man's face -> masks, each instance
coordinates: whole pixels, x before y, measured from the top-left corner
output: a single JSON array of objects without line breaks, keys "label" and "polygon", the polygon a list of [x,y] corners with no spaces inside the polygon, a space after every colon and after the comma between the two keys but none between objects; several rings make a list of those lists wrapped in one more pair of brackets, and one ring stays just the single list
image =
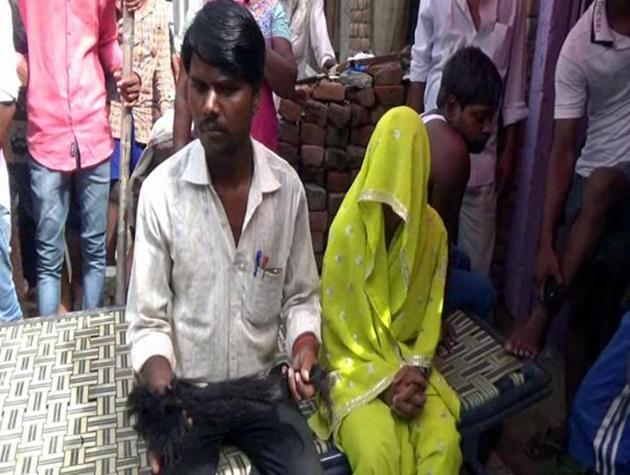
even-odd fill
[{"label": "man's face", "polygon": [[467,144],[470,153],[481,153],[485,148],[486,144],[496,125],[495,122],[496,107],[480,105],[469,105],[462,108],[459,104],[454,104],[451,110],[449,121],[463,136]]},{"label": "man's face", "polygon": [[252,85],[245,81],[229,75],[220,69],[205,62],[198,55],[193,54],[188,78],[188,103],[198,135],[208,156],[212,157],[216,156],[223,157],[229,156],[240,146],[249,141],[252,118],[256,111],[258,100],[258,93]]}]

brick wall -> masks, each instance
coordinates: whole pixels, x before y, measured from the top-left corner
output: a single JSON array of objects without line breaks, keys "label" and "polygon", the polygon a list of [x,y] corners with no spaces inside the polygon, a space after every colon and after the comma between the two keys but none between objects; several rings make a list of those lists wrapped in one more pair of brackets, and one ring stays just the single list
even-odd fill
[{"label": "brick wall", "polygon": [[359,51],[371,49],[372,20],[371,9],[371,0],[346,0],[350,2],[350,14],[349,37],[348,46],[351,54]]},{"label": "brick wall", "polygon": [[348,189],[360,169],[368,143],[377,122],[389,108],[404,104],[405,98],[405,88],[402,82],[402,68],[398,62],[371,66],[363,78],[366,84],[363,88],[349,86],[340,81],[322,80],[306,89],[305,94],[306,98],[303,104],[282,100],[279,106],[279,113],[281,117],[279,140],[280,155],[295,167],[304,182],[310,211],[310,220],[314,250],[320,267],[325,248],[328,229]]}]

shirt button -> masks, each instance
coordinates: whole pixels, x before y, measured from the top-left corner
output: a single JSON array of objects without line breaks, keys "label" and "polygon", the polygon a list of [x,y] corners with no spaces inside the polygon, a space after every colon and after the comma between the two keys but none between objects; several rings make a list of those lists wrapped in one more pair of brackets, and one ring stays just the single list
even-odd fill
[{"label": "shirt button", "polygon": [[244,263],[240,263],[238,267],[239,267],[239,268],[243,273],[246,269],[246,265]]}]

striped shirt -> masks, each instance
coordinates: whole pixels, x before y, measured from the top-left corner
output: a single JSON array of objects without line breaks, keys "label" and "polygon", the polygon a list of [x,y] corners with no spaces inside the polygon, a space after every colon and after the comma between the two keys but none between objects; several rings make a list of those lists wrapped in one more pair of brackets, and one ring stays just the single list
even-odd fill
[{"label": "striped shirt", "polygon": [[[136,142],[147,144],[153,123],[168,109],[173,107],[173,103],[175,92],[174,80],[171,65],[170,45],[167,6],[165,0],[150,0],[135,14],[133,60],[134,70],[141,73],[142,86],[138,101],[132,110],[134,122]],[[110,121],[113,138],[121,138],[121,117],[122,109],[119,100],[112,100],[110,110]]]}]

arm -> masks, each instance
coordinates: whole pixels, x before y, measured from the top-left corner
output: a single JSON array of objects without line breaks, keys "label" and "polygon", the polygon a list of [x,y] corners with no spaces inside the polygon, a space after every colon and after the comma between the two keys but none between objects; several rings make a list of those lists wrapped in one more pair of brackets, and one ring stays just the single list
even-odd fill
[{"label": "arm", "polygon": [[15,105],[13,102],[9,103],[4,102],[0,102],[0,153],[4,148],[6,143],[9,137],[9,133],[12,119],[15,112]]},{"label": "arm", "polygon": [[310,33],[311,43],[317,64],[322,70],[328,70],[336,61],[335,55],[329,36],[326,19],[324,12],[324,4],[323,0],[313,0],[312,9],[310,19]]},{"label": "arm", "polygon": [[287,16],[282,6],[279,2],[275,7],[271,35],[271,40],[267,43],[264,78],[274,92],[281,97],[290,99],[294,97],[295,93],[295,85],[297,78],[297,65],[293,53],[291,43],[291,36]]},{"label": "arm", "polygon": [[434,29],[433,26],[433,18],[431,10],[431,2],[424,0],[420,5],[415,33],[414,44],[412,48],[412,58],[410,72],[410,79],[411,83],[408,91],[407,100],[407,105],[420,113],[424,112],[424,97],[426,81],[432,66],[432,46]]},{"label": "arm", "polygon": [[264,77],[274,93],[281,97],[291,99],[295,93],[295,85],[297,78],[297,69],[290,42],[284,38],[275,37],[271,39],[271,48],[267,49],[265,60],[265,70]]},{"label": "arm", "polygon": [[298,184],[296,216],[290,253],[286,266],[281,315],[286,331],[286,348],[292,362],[289,372],[289,381],[292,394],[296,400],[309,399],[315,394],[315,389],[310,383],[309,373],[316,361],[321,335],[321,307],[319,297],[319,280],[313,252],[305,190]]},{"label": "arm", "polygon": [[170,285],[171,268],[169,226],[166,222],[167,213],[165,204],[158,201],[160,194],[156,192],[156,188],[149,179],[143,186],[139,200],[134,258],[131,275],[126,314],[129,324],[127,339],[131,346],[131,360],[133,369],[151,387],[158,392],[164,390],[170,382],[176,362],[175,352],[171,338],[172,332],[168,311],[172,296]]},{"label": "arm", "polygon": [[118,42],[118,31],[116,19],[115,4],[114,0],[107,0],[101,10],[99,20],[99,40],[98,44],[99,50],[99,58],[105,72],[112,74],[122,69],[122,51]]},{"label": "arm", "polygon": [[553,247],[555,234],[559,219],[562,213],[571,184],[578,154],[578,137],[580,122],[585,113],[588,96],[588,84],[578,64],[571,60],[572,50],[569,36],[562,49],[556,68],[555,86],[554,137],[548,165],[548,170],[543,224],[540,243],[542,247]]},{"label": "arm", "polygon": [[8,2],[0,3],[0,71],[3,71],[0,76],[0,152],[2,151],[8,138],[12,119],[15,111],[15,103],[19,90],[20,83],[18,78],[17,65],[17,59],[13,44],[13,36],[12,13],[10,6]]},{"label": "arm", "polygon": [[312,245],[310,229],[308,208],[304,189],[300,184],[297,199],[292,245],[286,266],[281,316],[286,330],[286,351],[291,357],[294,345],[301,335],[308,334],[315,336],[317,341],[321,341],[321,307],[319,297],[319,280]]},{"label": "arm", "polygon": [[192,116],[188,108],[187,100],[188,92],[188,77],[185,68],[181,67],[179,76],[177,80],[176,87],[174,125],[173,135],[175,151],[178,151],[191,141],[191,134]]},{"label": "arm", "polygon": [[158,53],[157,60],[157,64],[154,77],[156,96],[155,101],[159,106],[160,114],[163,115],[165,111],[173,106],[173,101],[175,93],[175,87],[171,65],[170,44],[168,20],[165,9],[160,8],[159,11],[159,26],[157,40],[157,49]]},{"label": "arm", "polygon": [[554,139],[549,160],[543,222],[540,241],[540,246],[553,248],[556,230],[571,186],[577,157],[578,134],[580,126],[580,119],[562,119],[555,121]]}]

